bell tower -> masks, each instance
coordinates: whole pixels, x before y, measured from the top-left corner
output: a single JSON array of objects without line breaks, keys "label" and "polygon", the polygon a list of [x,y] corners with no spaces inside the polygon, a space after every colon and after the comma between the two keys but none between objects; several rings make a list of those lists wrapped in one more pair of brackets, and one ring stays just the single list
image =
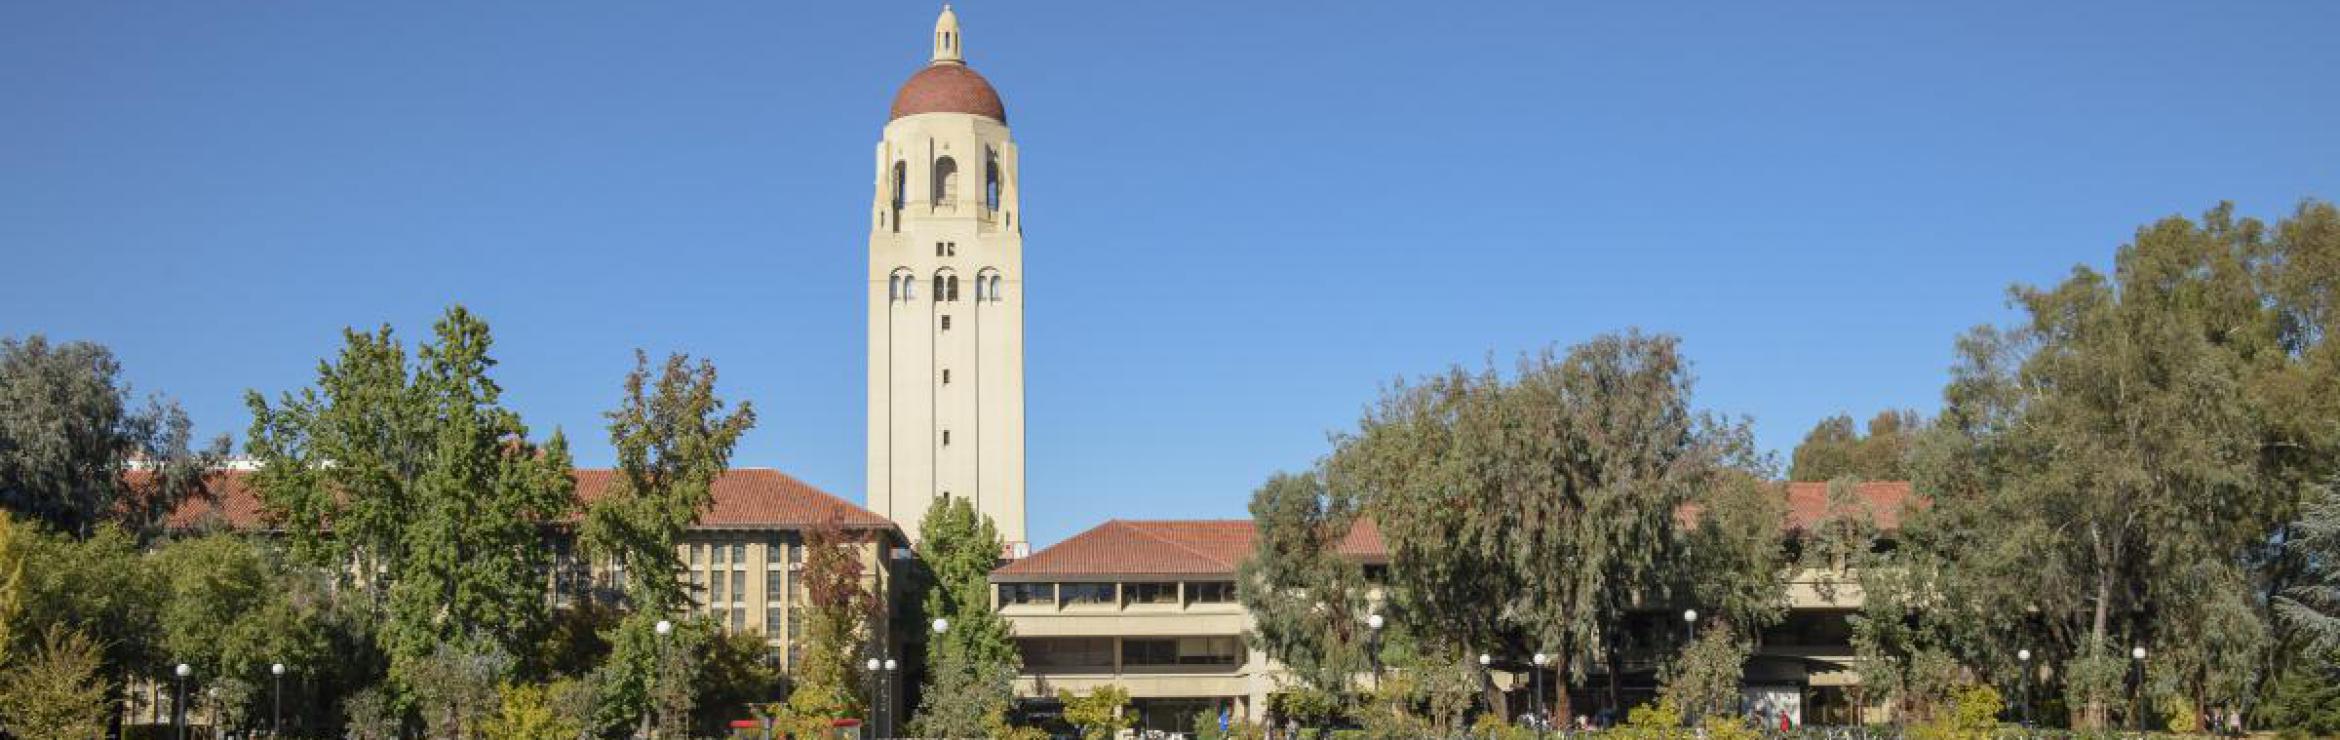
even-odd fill
[{"label": "bell tower", "polygon": [[1024,291],[1017,154],[1001,99],[987,80],[966,65],[958,16],[946,5],[935,25],[930,63],[911,77],[897,93],[875,154],[868,280],[869,323],[867,489],[869,508],[899,524],[913,539],[928,508],[950,498],[964,498],[993,520],[1015,558],[1028,549],[1025,521],[1023,318]]}]

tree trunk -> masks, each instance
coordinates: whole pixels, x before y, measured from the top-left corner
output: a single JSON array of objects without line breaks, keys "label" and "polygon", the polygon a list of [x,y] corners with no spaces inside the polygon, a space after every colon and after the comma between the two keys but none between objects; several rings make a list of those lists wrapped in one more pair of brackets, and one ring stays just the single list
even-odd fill
[{"label": "tree trunk", "polygon": [[[2097,571],[2097,594],[2092,616],[2089,652],[2090,656],[2099,656],[2107,647],[2105,643],[2109,617],[2109,605],[2112,587],[2112,575],[2110,566],[2106,564],[2099,546],[2099,561]],[[2080,725],[2081,729],[2092,731],[2102,730],[2106,725],[2106,706],[2102,698],[2092,695],[2083,709]]]}]

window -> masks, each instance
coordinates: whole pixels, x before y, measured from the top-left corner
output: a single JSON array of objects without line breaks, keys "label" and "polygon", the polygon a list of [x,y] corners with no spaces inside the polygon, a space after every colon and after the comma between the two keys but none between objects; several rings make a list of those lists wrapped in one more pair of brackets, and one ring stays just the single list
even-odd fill
[{"label": "window", "polygon": [[947,447],[950,443],[950,431],[946,429],[941,431],[941,444]]},{"label": "window", "polygon": [[1241,650],[1238,638],[1229,636],[1146,639],[1125,639],[1122,644],[1121,658],[1124,666],[1232,666],[1241,662]]},{"label": "window", "polygon": [[986,285],[987,281],[986,277],[979,275],[974,282],[974,299],[978,302],[986,301]]},{"label": "window", "polygon": [[803,549],[801,543],[792,543],[788,546],[787,561],[790,565],[800,565],[803,561]]},{"label": "window", "polygon": [[956,180],[957,166],[952,158],[946,156],[938,159],[933,166],[934,179],[932,185],[931,200],[938,205],[956,200],[957,196]]},{"label": "window", "polygon": [[747,564],[746,549],[746,542],[734,542],[730,547],[731,553],[731,559],[734,564],[738,566],[744,566]]},{"label": "window", "polygon": [[1048,638],[1018,640],[1018,648],[1028,669],[1110,669],[1113,664],[1114,646],[1112,638]]},{"label": "window", "polygon": [[950,329],[951,323],[951,317],[948,315],[942,315],[940,318],[940,329],[946,331]]},{"label": "window", "polygon": [[765,592],[767,603],[772,604],[779,604],[784,594],[784,571],[778,570],[767,570]]},{"label": "window", "polygon": [[731,589],[734,600],[744,601],[746,597],[747,574],[743,571],[733,571],[731,575]]},{"label": "window", "polygon": [[712,547],[712,565],[720,567],[726,565],[728,561],[727,557],[728,549],[719,544]]},{"label": "window", "polygon": [[765,634],[773,636],[779,636],[783,628],[784,614],[783,609],[777,606],[769,606],[766,610],[766,615],[764,629]]},{"label": "window", "polygon": [[736,607],[730,610],[730,629],[732,633],[740,633],[745,631],[746,627],[746,608]]},{"label": "window", "polygon": [[1055,599],[1054,584],[1046,583],[1004,583],[999,585],[999,600],[1002,605],[1052,604]]},{"label": "window", "polygon": [[933,299],[937,301],[944,301],[947,295],[945,291],[945,277],[939,274],[933,277]]},{"label": "window", "polygon": [[1115,583],[1066,583],[1059,585],[1062,602],[1067,605],[1112,605],[1116,603],[1117,589]]},{"label": "window", "polygon": [[1186,587],[1187,597],[1190,603],[1232,603],[1236,601],[1236,590],[1234,582],[1218,581],[1209,581],[1205,582],[1189,582]]},{"label": "window", "polygon": [[712,579],[710,603],[724,603],[730,601],[726,597],[726,589],[727,579],[723,578],[719,575]]},{"label": "window", "polygon": [[941,370],[941,382],[946,385],[950,383],[951,373],[948,368]]},{"label": "window", "polygon": [[986,178],[985,197],[986,207],[990,210],[998,211],[1000,204],[1001,185],[999,164],[995,153],[987,152],[986,163]]},{"label": "window", "polygon": [[959,300],[959,282],[957,276],[949,276],[947,283],[947,296],[946,300],[955,302]]},{"label": "window", "polygon": [[941,242],[937,242],[935,245],[935,257],[941,257],[945,256],[945,243]]},{"label": "window", "polygon": [[1175,604],[1178,599],[1178,584],[1174,582],[1143,582],[1123,584],[1122,591],[1127,604]]},{"label": "window", "polygon": [[898,276],[890,276],[888,283],[888,297],[890,301],[897,301],[901,299],[901,278]]}]

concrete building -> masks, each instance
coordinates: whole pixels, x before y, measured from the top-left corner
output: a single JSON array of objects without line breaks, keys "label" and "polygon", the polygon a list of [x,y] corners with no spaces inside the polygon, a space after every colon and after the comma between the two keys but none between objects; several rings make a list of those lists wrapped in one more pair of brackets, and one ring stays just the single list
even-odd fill
[{"label": "concrete building", "polygon": [[1026,553],[1023,328],[1024,284],[1018,158],[1003,103],[988,81],[966,64],[958,18],[946,5],[934,28],[931,60],[899,89],[875,154],[867,284],[868,320],[867,498],[870,509],[898,523],[912,538],[932,502],[957,497],[967,499],[996,523],[1013,557]]},{"label": "concrete building", "polygon": [[[867,584],[884,606],[872,634],[893,635],[890,617],[897,564],[892,551],[907,544],[898,527],[884,518],[774,469],[744,468],[730,470],[711,485],[712,503],[676,544],[683,571],[674,575],[688,586],[691,601],[680,616],[709,618],[728,633],[762,635],[775,663],[792,666],[802,628],[805,597],[800,579],[805,531],[831,523],[858,535]],[[555,556],[545,575],[547,596],[559,607],[590,599],[613,602],[623,596],[625,580],[635,574],[584,557],[577,550],[572,520],[546,526],[544,544]],[[187,499],[166,521],[173,530],[186,531],[217,529],[264,533],[271,530],[245,470],[230,469],[214,475],[206,496]],[[606,469],[572,470],[580,510],[608,493],[617,472]]]},{"label": "concrete building", "polygon": [[[1053,692],[1062,688],[1081,693],[1109,683],[1129,690],[1141,729],[1189,732],[1198,712],[1223,709],[1235,717],[1259,721],[1286,680],[1276,664],[1243,642],[1253,620],[1236,600],[1234,580],[1238,566],[1251,552],[1255,529],[1250,521],[1140,521],[1112,520],[994,571],[991,577],[997,609],[1012,624],[1025,665],[1016,687],[1024,713],[1044,720],[1057,710]],[[1796,722],[1850,723],[1858,684],[1847,618],[1861,606],[1861,593],[1845,574],[1798,569],[1781,575],[1791,606],[1787,617],[1760,635],[1741,684],[1749,706],[1786,714]],[[1629,707],[1655,697],[1659,655],[1643,650],[1622,655],[1614,681],[1602,665],[1572,693],[1572,704],[1587,715],[1605,706]],[[1826,483],[1789,483],[1782,488],[1788,506],[1782,537],[1796,538],[1830,516]],[[1862,484],[1856,491],[1876,525],[1890,532],[1912,494],[1906,481]],[[1682,629],[1681,605],[1654,605],[1628,619],[1639,644],[1671,646]],[[1381,535],[1369,523],[1360,525],[1342,544],[1342,552],[1364,565],[1369,579],[1376,579],[1389,562]],[[1515,658],[1498,664],[1497,683],[1526,701],[1529,667]],[[1881,719],[1873,707],[1863,716]]]}]

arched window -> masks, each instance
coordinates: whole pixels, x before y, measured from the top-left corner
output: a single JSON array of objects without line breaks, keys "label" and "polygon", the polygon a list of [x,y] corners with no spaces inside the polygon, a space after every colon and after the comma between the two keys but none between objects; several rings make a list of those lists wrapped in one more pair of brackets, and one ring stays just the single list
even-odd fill
[{"label": "arched window", "polygon": [[954,160],[946,156],[938,159],[934,164],[933,173],[932,201],[937,204],[948,203],[956,200],[956,182],[957,168]]},{"label": "arched window", "polygon": [[983,276],[979,275],[974,282],[974,300],[978,302],[982,302],[986,300],[986,285],[987,279]]},{"label": "arched window", "polygon": [[900,300],[901,277],[897,276],[889,276],[888,297],[890,301]]},{"label": "arched window", "polygon": [[987,153],[986,169],[985,198],[987,209],[996,211],[999,207],[1001,190],[1000,171],[996,153]]},{"label": "arched window", "polygon": [[990,284],[990,292],[991,300],[996,302],[1002,299],[1001,288],[1001,276],[995,274],[989,277]]},{"label": "arched window", "polygon": [[955,302],[959,300],[959,282],[956,276],[955,275],[948,277],[947,286],[948,288],[946,300]]}]

